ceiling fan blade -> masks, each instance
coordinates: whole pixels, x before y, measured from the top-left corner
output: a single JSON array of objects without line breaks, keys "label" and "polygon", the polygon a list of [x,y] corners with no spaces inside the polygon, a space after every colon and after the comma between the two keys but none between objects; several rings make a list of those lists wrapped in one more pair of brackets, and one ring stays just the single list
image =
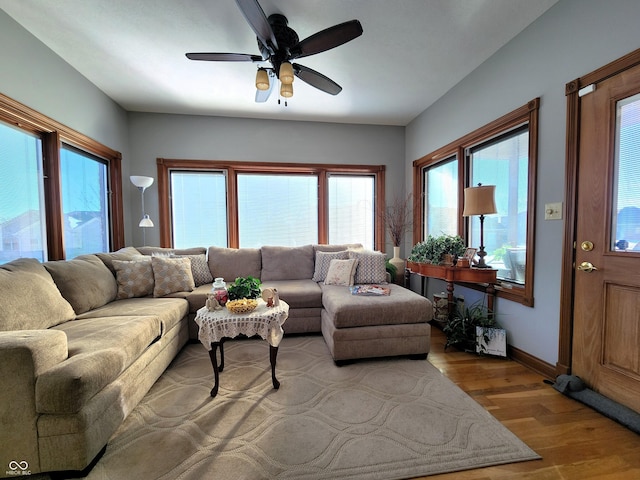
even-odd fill
[{"label": "ceiling fan blade", "polygon": [[255,102],[258,103],[263,103],[267,101],[270,96],[275,84],[277,83],[275,74],[272,70],[266,69],[269,79],[269,88],[266,90],[262,90],[256,89]]},{"label": "ceiling fan blade", "polygon": [[332,80],[318,72],[305,66],[293,63],[294,74],[303,81],[320,90],[332,95],[336,95],[342,91],[342,87]]},{"label": "ceiling fan blade", "polygon": [[257,0],[235,0],[238,6],[249,24],[264,47],[272,54],[278,50],[278,45],[272,28],[263,10]]},{"label": "ceiling fan blade", "polygon": [[315,34],[301,41],[296,45],[291,48],[291,59],[300,58],[319,53],[334,48],[350,41],[363,34],[363,30],[359,20],[352,20],[347,22],[330,27]]},{"label": "ceiling fan blade", "polygon": [[231,53],[187,53],[186,57],[191,60],[204,61],[219,61],[242,62],[259,62],[263,61],[262,57],[258,55]]}]

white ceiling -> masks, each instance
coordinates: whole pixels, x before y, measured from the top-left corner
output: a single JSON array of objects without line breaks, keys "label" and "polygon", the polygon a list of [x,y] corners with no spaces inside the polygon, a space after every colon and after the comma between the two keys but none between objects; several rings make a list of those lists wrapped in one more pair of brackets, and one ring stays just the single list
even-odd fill
[{"label": "white ceiling", "polygon": [[302,39],[333,25],[353,19],[360,19],[364,32],[362,36],[335,49],[296,61],[324,74],[342,86],[344,90],[336,96],[326,94],[298,80],[294,81],[294,95],[286,106],[278,104],[276,90],[266,103],[254,103],[256,63],[197,62],[186,59],[185,52],[225,52],[259,54],[255,35],[233,0],[0,0],[1,8],[125,109],[134,111],[389,125],[406,125],[559,0],[258,0],[266,15],[282,13]]}]

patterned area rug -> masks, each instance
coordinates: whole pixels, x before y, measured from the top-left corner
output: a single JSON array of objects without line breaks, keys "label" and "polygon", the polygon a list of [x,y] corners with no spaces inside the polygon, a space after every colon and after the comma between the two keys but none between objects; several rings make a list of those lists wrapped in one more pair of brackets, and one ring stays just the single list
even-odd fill
[{"label": "patterned area rug", "polygon": [[231,340],[225,343],[225,368],[220,377],[220,389],[216,399],[208,396],[214,380],[207,351],[199,344],[188,345],[130,415],[111,440],[104,455],[87,477],[92,480],[151,479],[350,479],[401,479],[541,458],[427,361],[403,359],[361,361],[340,367],[335,366],[321,336],[285,337],[280,346],[276,373],[282,385],[277,391],[272,388],[268,344],[260,339]]}]

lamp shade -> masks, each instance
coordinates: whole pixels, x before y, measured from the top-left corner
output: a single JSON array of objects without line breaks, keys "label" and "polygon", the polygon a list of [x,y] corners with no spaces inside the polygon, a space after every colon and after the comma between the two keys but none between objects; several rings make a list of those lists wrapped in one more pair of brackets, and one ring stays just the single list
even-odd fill
[{"label": "lamp shade", "polygon": [[283,62],[280,67],[279,72],[279,77],[280,81],[284,84],[292,84],[294,80],[294,74],[292,64],[288,62]]},{"label": "lamp shade", "polygon": [[495,202],[495,185],[478,185],[480,186],[464,188],[464,205],[463,216],[483,215],[497,213]]},{"label": "lamp shade", "polygon": [[154,225],[148,214],[144,214],[144,215],[140,222],[139,223],[139,227],[145,228],[154,227]]},{"label": "lamp shade", "polygon": [[281,86],[280,93],[282,97],[289,98],[293,96],[293,88],[291,84],[284,84],[284,82]]},{"label": "lamp shade", "polygon": [[269,80],[268,75],[266,70],[262,68],[257,69],[256,82],[256,89],[264,91],[269,89]]},{"label": "lamp shade", "polygon": [[153,177],[141,176],[136,176],[134,175],[129,177],[131,181],[136,187],[145,189],[149,187],[153,184],[154,180],[154,178]]}]

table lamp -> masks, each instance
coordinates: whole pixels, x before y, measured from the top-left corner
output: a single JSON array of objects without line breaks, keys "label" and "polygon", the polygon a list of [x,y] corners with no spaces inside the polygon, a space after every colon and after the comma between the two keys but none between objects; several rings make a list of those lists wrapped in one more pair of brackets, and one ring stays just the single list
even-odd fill
[{"label": "table lamp", "polygon": [[477,187],[469,187],[464,189],[464,203],[463,216],[467,217],[480,215],[480,245],[477,254],[479,258],[476,268],[492,268],[485,263],[484,258],[486,255],[484,244],[484,237],[483,232],[485,215],[497,213],[495,202],[495,185],[483,185],[479,183]]}]

